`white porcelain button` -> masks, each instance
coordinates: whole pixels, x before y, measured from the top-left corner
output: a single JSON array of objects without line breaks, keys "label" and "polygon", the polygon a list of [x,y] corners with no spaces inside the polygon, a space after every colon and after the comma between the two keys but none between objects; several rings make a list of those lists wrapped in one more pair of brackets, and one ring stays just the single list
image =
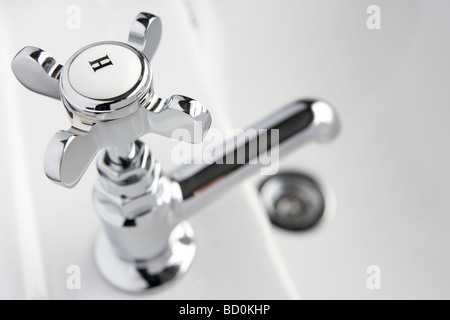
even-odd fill
[{"label": "white porcelain button", "polygon": [[72,62],[69,68],[68,73],[69,82],[75,91],[88,98],[100,100],[113,98],[122,95],[134,87],[138,81],[142,72],[142,66],[139,56],[131,50],[123,46],[114,44],[100,44],[89,48],[79,54]]}]

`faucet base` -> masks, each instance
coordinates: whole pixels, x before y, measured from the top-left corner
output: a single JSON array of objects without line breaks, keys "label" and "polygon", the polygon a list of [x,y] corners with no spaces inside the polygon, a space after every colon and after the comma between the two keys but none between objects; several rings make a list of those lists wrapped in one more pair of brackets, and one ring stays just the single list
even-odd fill
[{"label": "faucet base", "polygon": [[95,248],[95,256],[97,267],[104,278],[111,284],[121,290],[132,293],[143,293],[155,288],[166,284],[177,278],[187,272],[194,258],[196,250],[193,230],[189,223],[185,222],[181,222],[172,230],[169,240],[168,250],[161,255],[151,260],[131,262],[123,259],[118,256],[104,232],[99,235]]}]

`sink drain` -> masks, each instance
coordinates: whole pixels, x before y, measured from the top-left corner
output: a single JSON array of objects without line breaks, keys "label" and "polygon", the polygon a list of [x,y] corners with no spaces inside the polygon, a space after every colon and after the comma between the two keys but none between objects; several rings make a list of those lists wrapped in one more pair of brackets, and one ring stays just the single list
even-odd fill
[{"label": "sink drain", "polygon": [[322,218],[325,208],[325,202],[323,193],[318,183],[311,177],[302,173],[296,172],[282,172],[270,177],[261,183],[259,189],[260,195],[272,223],[281,228],[294,231],[306,230],[312,228]]}]

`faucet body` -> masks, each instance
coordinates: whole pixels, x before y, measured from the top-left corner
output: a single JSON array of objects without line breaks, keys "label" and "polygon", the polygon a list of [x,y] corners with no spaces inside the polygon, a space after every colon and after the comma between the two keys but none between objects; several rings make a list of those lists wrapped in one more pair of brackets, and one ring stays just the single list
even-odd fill
[{"label": "faucet body", "polygon": [[[94,190],[94,206],[104,226],[109,242],[100,237],[97,255],[106,261],[97,261],[107,278],[117,279],[117,270],[111,270],[111,265],[118,265],[117,256],[124,260],[120,264],[128,266],[128,273],[134,275],[135,282],[127,281],[128,284],[138,285],[139,291],[171,280],[175,269],[180,270],[184,268],[183,262],[192,261],[195,250],[192,230],[185,221],[189,216],[211,202],[224,191],[257,171],[261,166],[261,162],[255,160],[262,157],[281,156],[302,145],[312,141],[325,142],[334,138],[339,130],[339,123],[333,108],[327,103],[316,100],[300,100],[278,110],[263,120],[248,128],[257,134],[247,140],[230,136],[230,141],[238,141],[242,143],[226,143],[220,146],[212,162],[199,164],[186,164],[167,174],[162,171],[159,163],[153,159],[146,145],[140,141],[135,141],[121,157],[115,156],[113,150],[105,150],[97,164],[100,176]],[[182,254],[184,260],[173,263],[174,250],[187,251]],[[269,140],[262,139],[261,135],[276,132]],[[107,258],[101,253],[105,251],[116,252]],[[182,240],[174,242],[172,234],[175,232]],[[160,267],[149,267],[154,261],[159,261]],[[236,161],[237,155],[243,155],[244,161]],[[135,286],[124,290],[136,291]],[[112,248],[104,249],[108,244],[112,244]],[[251,145],[257,146],[252,151]],[[262,145],[259,140],[266,141]],[[123,289],[123,285],[115,284]],[[113,161],[114,157],[120,161]]]}]

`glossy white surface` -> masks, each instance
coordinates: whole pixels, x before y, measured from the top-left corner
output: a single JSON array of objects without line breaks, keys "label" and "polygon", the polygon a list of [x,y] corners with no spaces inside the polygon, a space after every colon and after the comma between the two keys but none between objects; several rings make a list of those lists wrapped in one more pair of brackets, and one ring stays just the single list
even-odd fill
[{"label": "glossy white surface", "polygon": [[108,99],[122,95],[134,87],[141,76],[142,68],[140,59],[135,53],[126,47],[112,44],[100,44],[95,46],[88,48],[77,55],[70,66],[68,74],[70,83],[76,92],[84,96],[94,99]]},{"label": "glossy white surface", "polygon": [[[67,29],[69,1],[39,2],[18,1],[0,4],[0,70],[0,144],[2,152],[0,166],[4,171],[0,185],[0,298],[18,298],[217,298],[450,298],[450,201],[449,139],[450,97],[450,47],[446,38],[450,30],[449,5],[447,1],[377,1],[382,13],[381,30],[368,30],[366,25],[368,1],[353,0],[277,1],[154,1],[121,2],[112,1],[76,1],[82,13],[80,29]],[[92,166],[76,189],[67,190],[49,182],[43,174],[42,161],[47,141],[56,131],[69,124],[62,104],[29,91],[20,85],[9,70],[12,57],[25,45],[35,45],[47,50],[62,63],[83,45],[104,40],[126,41],[130,22],[139,11],[153,12],[163,19],[163,35],[160,46],[152,62],[155,88],[164,96],[179,93],[195,97],[211,110],[215,128],[244,127],[292,100],[306,96],[320,96],[333,103],[340,114],[343,129],[339,138],[331,144],[307,146],[282,160],[281,167],[310,172],[326,184],[336,197],[336,212],[329,212],[329,219],[315,229],[303,234],[288,233],[274,229],[269,225],[256,191],[257,177],[231,190],[191,219],[197,242],[197,258],[187,275],[172,286],[145,296],[133,296],[116,291],[102,280],[94,266],[93,245],[100,226],[90,201],[97,170]],[[166,138],[146,137],[155,155],[166,168],[170,168],[170,143]],[[82,290],[68,290],[66,269],[69,265],[79,265],[82,271]],[[375,264],[381,268],[381,290],[368,290],[366,268]]]}]

